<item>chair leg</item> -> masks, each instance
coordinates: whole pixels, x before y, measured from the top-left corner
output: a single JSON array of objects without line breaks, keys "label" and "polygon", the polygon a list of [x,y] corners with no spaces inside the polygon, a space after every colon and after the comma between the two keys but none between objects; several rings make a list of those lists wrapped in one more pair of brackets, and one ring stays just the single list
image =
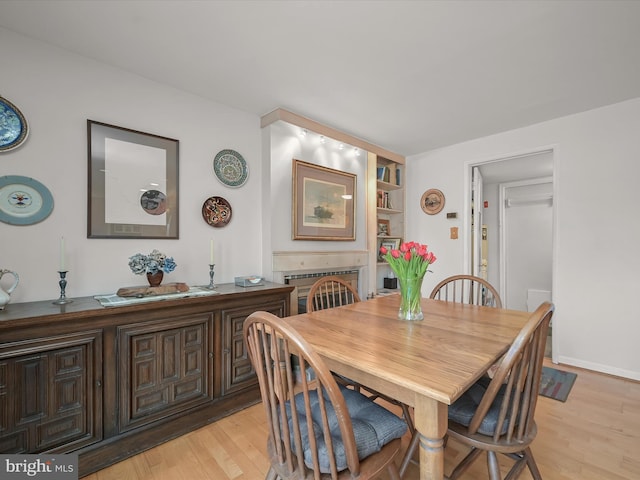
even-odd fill
[{"label": "chair leg", "polygon": [[534,480],[542,480],[542,477],[536,463],[531,450],[530,447],[527,447],[524,452],[527,464]]},{"label": "chair leg", "polygon": [[412,435],[416,434],[415,433],[415,428],[412,417],[411,416],[410,408],[407,404],[401,403],[402,413],[403,411],[403,416],[407,424],[409,430]]},{"label": "chair leg", "polygon": [[487,451],[487,464],[490,480],[501,480],[501,475],[497,455],[494,451]]},{"label": "chair leg", "polygon": [[399,473],[401,478],[403,477],[408,466],[414,454],[419,442],[419,433],[414,430],[409,446],[408,446],[399,469]]},{"label": "chair leg", "polygon": [[449,477],[446,477],[450,480],[454,480],[458,478],[466,471],[482,452],[482,450],[472,447],[471,451],[467,455],[454,469]]},{"label": "chair leg", "polygon": [[[504,454],[508,457],[516,461],[513,465],[504,480],[514,480],[518,478],[524,469],[528,464],[528,460],[529,456],[526,452],[527,451],[523,451],[519,453],[509,454]],[[535,471],[539,474],[537,467],[534,461],[534,467]],[[535,480],[542,480],[539,476],[535,478],[535,473],[534,475]]]},{"label": "chair leg", "polygon": [[397,468],[394,462],[391,462],[388,467],[389,479],[392,480],[400,480],[401,478]]},{"label": "chair leg", "polygon": [[265,475],[265,480],[276,480],[278,476],[276,472],[273,468],[274,467],[270,467],[268,472],[267,473],[266,477]]}]

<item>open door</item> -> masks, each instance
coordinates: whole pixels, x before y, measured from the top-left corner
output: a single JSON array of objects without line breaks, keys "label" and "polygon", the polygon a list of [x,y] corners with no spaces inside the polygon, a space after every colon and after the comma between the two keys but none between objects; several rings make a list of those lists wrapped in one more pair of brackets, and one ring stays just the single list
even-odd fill
[{"label": "open door", "polygon": [[472,170],[472,231],[471,274],[480,277],[482,269],[482,244],[483,234],[482,230],[483,190],[483,179],[479,167],[474,166]]}]

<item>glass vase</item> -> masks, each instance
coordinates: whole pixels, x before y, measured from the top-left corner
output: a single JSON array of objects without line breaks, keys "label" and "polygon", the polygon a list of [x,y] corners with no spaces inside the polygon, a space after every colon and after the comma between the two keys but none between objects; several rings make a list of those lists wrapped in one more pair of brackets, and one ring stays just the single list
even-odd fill
[{"label": "glass vase", "polygon": [[405,278],[399,277],[401,303],[398,314],[398,318],[401,320],[408,320],[413,321],[418,320],[422,320],[424,317],[421,307],[421,287],[424,276],[416,276]]}]

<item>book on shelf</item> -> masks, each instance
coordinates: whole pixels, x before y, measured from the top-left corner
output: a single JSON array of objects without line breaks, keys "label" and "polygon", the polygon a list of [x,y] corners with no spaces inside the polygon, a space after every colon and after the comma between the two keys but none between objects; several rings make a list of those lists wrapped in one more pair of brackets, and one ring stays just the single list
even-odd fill
[{"label": "book on shelf", "polygon": [[388,192],[382,190],[378,190],[377,193],[377,207],[382,208],[389,209],[393,208],[391,205],[391,203]]},{"label": "book on shelf", "polygon": [[382,181],[388,183],[390,182],[391,172],[388,166],[381,166],[377,168],[377,180]]}]

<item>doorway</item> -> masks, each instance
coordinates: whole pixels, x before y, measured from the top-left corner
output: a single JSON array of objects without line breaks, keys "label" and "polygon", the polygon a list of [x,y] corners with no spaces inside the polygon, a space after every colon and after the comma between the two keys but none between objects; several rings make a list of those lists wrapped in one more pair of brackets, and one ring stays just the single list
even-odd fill
[{"label": "doorway", "polygon": [[529,311],[536,308],[543,300],[551,300],[553,279],[553,150],[546,150],[511,157],[470,164],[471,232],[469,250],[469,271],[486,279],[497,288],[506,308]]}]

